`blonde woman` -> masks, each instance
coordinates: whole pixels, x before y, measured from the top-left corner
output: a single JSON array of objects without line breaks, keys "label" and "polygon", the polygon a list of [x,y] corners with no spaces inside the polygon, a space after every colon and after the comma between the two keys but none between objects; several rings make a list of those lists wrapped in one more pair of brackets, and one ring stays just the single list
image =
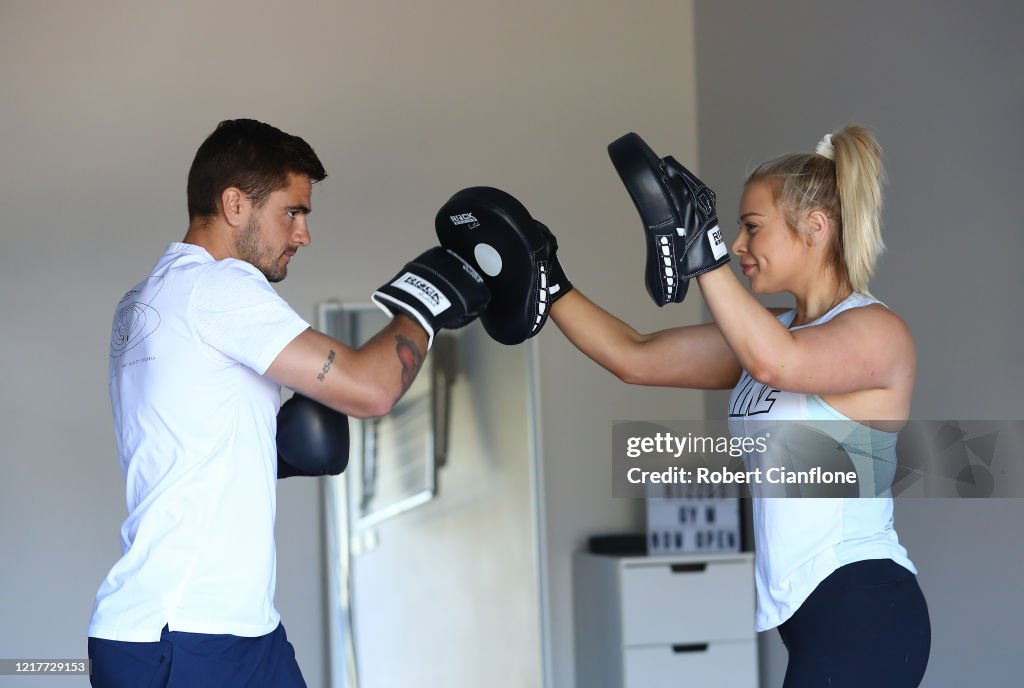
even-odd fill
[{"label": "blonde woman", "polygon": [[[908,418],[915,373],[915,344],[903,320],[868,293],[868,282],[883,244],[880,233],[882,169],[879,146],[866,128],[851,126],[824,137],[814,153],[788,155],[761,165],[747,179],[740,204],[738,235],[730,247],[753,293],[789,293],[795,300],[793,309],[764,309],[729,269],[718,269],[728,258],[696,245],[661,277],[664,300],[682,300],[687,278],[696,279],[714,322],[641,334],[571,288],[556,261],[550,268],[562,287],[552,298],[551,317],[577,349],[629,384],[733,390],[729,411],[731,433],[745,435],[748,422],[773,418],[823,420],[847,423],[895,460],[895,436]],[[926,603],[916,580],[916,570],[893,529],[892,500],[886,491],[881,497],[813,499],[754,498],[758,631],[778,628],[790,655],[784,687],[825,686],[919,686],[930,651],[930,625]],[[690,193],[674,199],[691,217],[716,227],[713,193],[669,157],[670,174],[685,176]],[[692,197],[698,188],[704,196],[701,202]]]}]

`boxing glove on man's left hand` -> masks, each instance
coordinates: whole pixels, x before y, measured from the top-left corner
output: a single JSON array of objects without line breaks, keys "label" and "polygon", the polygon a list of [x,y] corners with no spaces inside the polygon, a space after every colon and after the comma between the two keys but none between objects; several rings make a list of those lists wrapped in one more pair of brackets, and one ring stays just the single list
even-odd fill
[{"label": "boxing glove on man's left hand", "polygon": [[490,293],[482,278],[472,266],[454,252],[435,246],[407,264],[395,277],[372,294],[372,301],[391,316],[396,310],[409,316],[422,326],[428,334],[428,349],[438,329],[457,329],[470,323],[486,308],[490,300]]},{"label": "boxing glove on man's left hand", "polygon": [[296,476],[309,476],[338,475],[346,469],[349,457],[349,432],[347,416],[297,392],[280,407],[277,418],[278,479]]}]

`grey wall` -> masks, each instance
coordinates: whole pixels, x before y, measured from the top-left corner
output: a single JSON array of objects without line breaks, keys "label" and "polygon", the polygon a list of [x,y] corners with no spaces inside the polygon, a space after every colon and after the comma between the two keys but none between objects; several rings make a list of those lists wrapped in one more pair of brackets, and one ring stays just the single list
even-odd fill
[{"label": "grey wall", "polygon": [[[452,424],[446,465],[439,471],[439,490],[434,500],[369,528],[374,548],[352,557],[354,621],[360,688],[430,685],[512,688],[542,685],[539,598],[527,393],[527,347],[506,347],[493,342],[479,326],[459,332],[459,373],[451,392]],[[354,497],[355,480],[348,481]]]},{"label": "grey wall", "polygon": [[[761,160],[792,151],[811,151],[824,133],[851,121],[872,127],[883,147],[890,178],[884,219],[886,251],[871,290],[905,319],[915,336],[919,368],[911,416],[932,419],[1021,418],[1024,368],[1019,355],[1024,329],[1020,299],[1024,284],[1018,258],[1024,253],[1019,208],[1024,143],[1019,130],[1024,108],[1020,71],[1024,56],[1019,36],[1024,10],[1017,2],[763,2],[740,0],[696,4],[700,162],[705,180],[718,191],[723,227],[733,227],[744,173]],[[933,647],[925,686],[1004,685],[1019,683],[1018,654],[1024,603],[1020,582],[1024,551],[1019,525],[1024,519],[1024,501],[907,500],[897,500],[896,527],[919,571],[933,621]],[[780,685],[786,654],[774,633],[762,634],[765,686]],[[721,412],[722,398],[709,394],[708,417]],[[785,298],[771,297],[765,301],[785,305]]]},{"label": "grey wall", "polygon": [[[574,285],[591,299],[643,332],[695,321],[701,316],[697,300],[661,310],[648,299],[643,286],[644,245],[639,219],[607,157],[606,145],[627,131],[638,131],[651,143],[693,161],[697,156],[693,7],[686,1],[602,5],[599,12],[592,7],[578,19],[589,25],[574,37],[574,51],[584,47],[606,94],[599,99],[574,91],[572,99],[583,98],[578,122],[565,142],[566,166],[550,167],[536,177],[542,185],[534,211],[558,234],[560,259]],[[612,422],[620,419],[703,418],[702,395],[697,391],[628,387],[575,350],[553,325],[538,336],[536,401],[538,405],[542,585],[549,688],[571,687],[575,684],[571,565],[572,552],[584,549],[591,534],[644,530],[644,513],[641,501],[613,498],[610,443]],[[606,32],[591,34],[590,21],[609,27]]]},{"label": "grey wall", "polygon": [[[698,169],[720,193],[725,227],[746,166],[778,152],[810,148],[827,129],[852,119],[873,125],[887,151],[891,178],[886,254],[873,290],[906,317],[917,337],[920,362],[916,417],[1015,417],[1021,366],[1012,355],[1023,332],[1014,295],[1023,284],[1013,261],[1022,245],[1010,204],[1020,184],[1021,139],[1011,127],[1021,116],[1019,9],[1012,3],[802,3],[704,2],[660,0],[634,4],[470,2],[292,3],[287,10],[266,0],[210,4],[193,0],[167,5],[10,0],[0,5],[0,156],[2,369],[10,391],[1,403],[0,448],[6,473],[0,485],[1,606],[0,656],[81,656],[93,594],[118,554],[117,531],[125,513],[104,382],[109,322],[115,302],[185,229],[184,180],[197,144],[222,117],[255,116],[304,136],[316,147],[332,175],[314,192],[313,249],[301,252],[280,292],[306,317],[325,296],[360,302],[406,258],[431,243],[433,211],[452,191],[471,184],[497,184],[514,192],[559,235],[564,265],[581,290],[643,331],[702,319],[699,300],[661,311],[648,302],[641,283],[642,247],[636,217],[607,161],[603,145],[631,128]],[[611,497],[608,433],[615,418],[702,418],[703,400],[698,392],[628,389],[572,350],[553,327],[537,337],[535,380],[540,413],[538,547],[541,638],[551,687],[573,686],[570,556],[593,532],[642,528],[640,505]],[[921,571],[935,622],[935,649],[927,686],[1006,683],[1022,606],[1019,590],[1021,502],[899,503],[898,527]],[[279,605],[311,687],[326,681],[319,491],[312,481],[286,481],[279,500]],[[768,646],[765,685],[775,685],[781,656]],[[992,628],[991,640],[979,642],[973,628]]]},{"label": "grey wall", "polygon": [[[311,321],[314,302],[327,297],[360,302],[408,258],[431,244],[435,209],[456,189],[474,184],[501,185],[519,196],[561,236],[567,269],[587,293],[647,330],[698,315],[696,304],[667,314],[644,302],[638,222],[606,158],[604,144],[632,128],[691,158],[696,154],[692,3],[656,0],[641,5],[453,0],[427,3],[393,0],[365,3],[180,2],[170,4],[10,0],[0,4],[0,122],[0,203],[3,240],[0,351],[7,389],[0,416],[0,445],[6,474],[0,484],[0,618],[0,656],[82,657],[94,591],[119,554],[117,531],[125,515],[123,480],[117,467],[105,381],[110,318],[117,300],[186,229],[184,178],[197,145],[222,118],[253,116],[305,137],[317,150],[331,175],[313,192],[313,248],[300,252],[280,293]],[[701,411],[697,393],[629,390],[571,351],[552,327],[537,343],[544,429],[543,510],[553,526],[539,550],[541,593],[552,601],[540,632],[551,634],[544,660],[559,687],[573,685],[569,555],[592,532],[641,526],[638,505],[611,499],[606,434],[615,417],[689,416]],[[280,488],[278,604],[310,686],[324,685],[326,670],[318,490],[313,481],[286,481]]]}]

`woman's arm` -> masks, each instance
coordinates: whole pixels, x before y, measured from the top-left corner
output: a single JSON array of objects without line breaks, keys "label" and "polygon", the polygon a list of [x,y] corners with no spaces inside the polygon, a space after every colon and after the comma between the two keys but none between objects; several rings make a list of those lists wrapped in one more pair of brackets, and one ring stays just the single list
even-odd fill
[{"label": "woman's arm", "polygon": [[852,309],[842,313],[823,325],[790,332],[755,300],[730,270],[717,269],[697,277],[705,300],[722,336],[741,364],[755,380],[775,388],[798,393],[843,394],[862,390],[894,387],[913,377],[915,358],[912,338],[907,327],[898,316],[881,306]]},{"label": "woman's arm", "polygon": [[577,290],[573,290],[558,300],[552,308],[551,317],[568,339],[582,352],[624,382],[640,385],[684,387],[702,389],[727,389],[736,385],[741,373],[739,362],[714,323],[672,328],[649,334],[640,334],[630,326],[593,303]]}]

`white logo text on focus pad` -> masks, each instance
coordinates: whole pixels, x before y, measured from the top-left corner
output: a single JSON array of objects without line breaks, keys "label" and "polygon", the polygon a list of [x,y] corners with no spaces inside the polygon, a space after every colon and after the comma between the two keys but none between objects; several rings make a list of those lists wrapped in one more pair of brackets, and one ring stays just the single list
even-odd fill
[{"label": "white logo text on focus pad", "polygon": [[455,226],[476,223],[479,222],[472,213],[464,213],[450,216],[452,222]]}]

